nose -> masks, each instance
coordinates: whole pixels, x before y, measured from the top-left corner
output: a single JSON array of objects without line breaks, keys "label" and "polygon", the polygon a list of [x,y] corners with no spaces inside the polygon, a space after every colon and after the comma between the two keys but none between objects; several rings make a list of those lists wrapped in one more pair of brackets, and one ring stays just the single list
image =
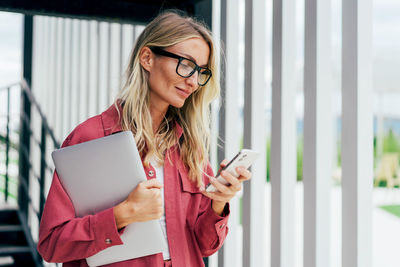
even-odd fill
[{"label": "nose", "polygon": [[187,84],[191,86],[192,88],[196,89],[198,86],[198,71],[195,71],[192,76],[191,76],[187,78],[186,79]]}]

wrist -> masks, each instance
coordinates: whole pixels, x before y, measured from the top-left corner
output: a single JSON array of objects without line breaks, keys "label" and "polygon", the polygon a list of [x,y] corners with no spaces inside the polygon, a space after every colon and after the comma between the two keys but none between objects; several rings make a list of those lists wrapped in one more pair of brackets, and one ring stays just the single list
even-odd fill
[{"label": "wrist", "polygon": [[114,207],[113,212],[114,212],[114,216],[117,228],[119,230],[129,224],[126,219],[127,216],[129,212],[129,208],[128,210],[125,201],[123,201]]},{"label": "wrist", "polygon": [[211,203],[212,208],[216,214],[219,214],[217,215],[221,216],[224,210],[225,206],[227,203],[228,202],[224,202],[212,200],[212,205]]}]

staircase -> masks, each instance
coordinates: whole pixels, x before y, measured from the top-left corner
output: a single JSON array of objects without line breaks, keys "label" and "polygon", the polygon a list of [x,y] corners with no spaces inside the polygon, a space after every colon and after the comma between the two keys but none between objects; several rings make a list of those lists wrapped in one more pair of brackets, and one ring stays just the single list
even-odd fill
[{"label": "staircase", "polygon": [[21,222],[25,221],[21,217],[22,215],[15,209],[8,208],[0,210],[0,266],[26,267],[43,266],[42,261],[37,252],[28,227]]},{"label": "staircase", "polygon": [[[6,118],[6,125],[0,125],[6,128],[0,130],[0,159],[5,159],[0,161],[0,193],[4,193],[4,202],[0,202],[0,266],[37,267],[43,267],[43,261],[36,249],[36,244],[33,240],[31,230],[28,226],[28,215],[32,225],[39,225],[45,202],[45,178],[53,173],[54,169],[51,163],[46,160],[50,157],[47,152],[59,147],[52,130],[47,123],[47,120],[24,78],[23,81],[0,88],[0,92],[6,92],[7,98],[0,98],[0,105],[6,105],[8,113],[0,115]],[[19,103],[21,113],[16,116],[11,114],[11,106],[14,102],[10,101],[12,90],[19,90],[21,95]],[[37,118],[38,125],[31,122],[31,114]],[[30,191],[30,187],[37,188]],[[41,160],[31,160],[35,158]]]}]

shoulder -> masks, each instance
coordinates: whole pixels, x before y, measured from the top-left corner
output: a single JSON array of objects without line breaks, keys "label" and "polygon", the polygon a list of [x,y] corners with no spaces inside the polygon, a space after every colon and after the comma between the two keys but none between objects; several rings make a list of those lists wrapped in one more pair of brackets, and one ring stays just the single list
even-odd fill
[{"label": "shoulder", "polygon": [[104,136],[104,130],[101,118],[101,115],[97,115],[95,116],[90,118],[83,122],[77,126],[75,128],[67,137],[64,141],[62,145],[62,147],[64,147],[77,144],[99,138]]}]

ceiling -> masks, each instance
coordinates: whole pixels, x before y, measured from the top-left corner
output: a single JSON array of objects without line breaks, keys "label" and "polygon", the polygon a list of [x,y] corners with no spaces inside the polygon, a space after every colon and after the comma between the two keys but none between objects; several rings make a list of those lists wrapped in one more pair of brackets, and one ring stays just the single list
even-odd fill
[{"label": "ceiling", "polygon": [[211,23],[211,10],[212,0],[187,0],[185,1],[175,0],[99,0],[95,1],[91,0],[56,0],[52,1],[44,0],[0,0],[0,11],[16,12],[31,15],[42,15],[74,18],[87,19],[92,19],[121,22],[144,24],[148,22],[158,14],[162,10],[174,8],[182,10],[191,15],[202,17],[206,23]]}]

